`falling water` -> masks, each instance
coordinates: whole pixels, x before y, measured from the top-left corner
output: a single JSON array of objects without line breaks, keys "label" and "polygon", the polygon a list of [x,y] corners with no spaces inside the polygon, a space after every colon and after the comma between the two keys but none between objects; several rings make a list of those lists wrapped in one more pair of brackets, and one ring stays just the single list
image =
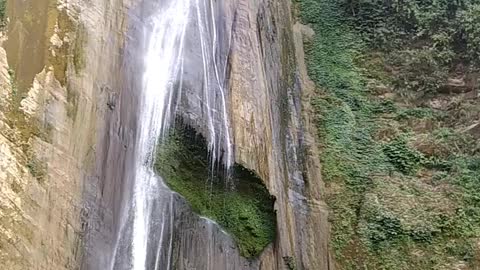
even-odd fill
[{"label": "falling water", "polygon": [[[171,263],[173,221],[173,196],[153,170],[154,156],[157,143],[167,136],[169,128],[173,123],[182,98],[183,78],[186,69],[198,69],[202,73],[203,81],[198,83],[201,87],[198,94],[204,118],[200,124],[205,126],[204,132],[209,144],[209,149],[213,160],[221,160],[226,167],[230,166],[233,158],[228,119],[225,86],[226,63],[218,63],[218,59],[226,59],[217,55],[217,33],[213,0],[165,0],[160,2],[158,10],[145,20],[144,36],[146,47],[144,51],[144,73],[142,79],[142,88],[135,158],[135,173],[131,195],[124,201],[123,212],[110,266],[111,270],[126,269],[140,270],[151,269],[170,269]],[[185,49],[200,50],[203,66],[185,66],[184,55]],[[187,48],[186,39],[189,31],[196,31],[200,38],[197,43],[197,48]]]}]

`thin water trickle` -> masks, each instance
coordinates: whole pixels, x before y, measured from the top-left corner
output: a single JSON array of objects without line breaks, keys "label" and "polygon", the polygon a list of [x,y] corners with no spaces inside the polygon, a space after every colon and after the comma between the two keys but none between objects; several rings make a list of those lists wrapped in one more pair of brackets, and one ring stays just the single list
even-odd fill
[{"label": "thin water trickle", "polygon": [[[157,143],[167,136],[170,127],[174,124],[177,110],[181,101],[184,70],[202,68],[203,79],[200,97],[202,110],[206,116],[199,125],[206,126],[205,131],[213,161],[220,160],[227,169],[232,164],[233,154],[229,128],[225,88],[225,67],[219,67],[216,59],[217,47],[217,30],[215,25],[214,2],[210,0],[165,0],[153,15],[145,19],[144,37],[146,46],[144,53],[144,70],[142,81],[139,121],[136,139],[135,168],[131,199],[125,203],[124,210],[111,261],[110,268],[123,270],[170,269],[170,261],[172,249],[172,236],[174,220],[174,205],[172,192],[168,190],[161,179],[154,174],[153,167]],[[184,52],[186,48],[186,36],[189,31],[197,31],[200,39],[196,45],[200,47],[203,67],[185,66]]]}]

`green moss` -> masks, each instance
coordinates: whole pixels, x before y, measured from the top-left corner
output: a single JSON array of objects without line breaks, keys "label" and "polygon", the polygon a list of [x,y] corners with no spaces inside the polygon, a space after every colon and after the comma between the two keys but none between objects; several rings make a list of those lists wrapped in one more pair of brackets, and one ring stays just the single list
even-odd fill
[{"label": "green moss", "polygon": [[72,87],[68,85],[67,88],[67,108],[66,106],[67,112],[67,116],[71,119],[75,120],[77,114],[78,108],[78,102],[79,98],[78,94]]},{"label": "green moss", "polygon": [[5,27],[6,23],[6,18],[7,20],[6,13],[6,8],[7,0],[0,0],[0,26],[1,28]]},{"label": "green moss", "polygon": [[8,138],[13,142],[20,146],[26,155],[30,150],[30,139],[33,137],[37,137],[47,142],[51,140],[51,126],[42,126],[39,120],[34,117],[26,115],[21,108],[21,101],[26,98],[27,93],[19,91],[17,85],[15,73],[13,70],[9,69],[11,95],[10,95],[5,111],[6,120],[10,127],[15,128],[18,132],[18,136]]},{"label": "green moss", "polygon": [[47,174],[47,164],[35,158],[31,158],[27,163],[27,167],[31,175],[35,177],[40,184],[43,184],[46,178]]},{"label": "green moss", "polygon": [[34,138],[38,138],[46,142],[51,142],[52,132],[52,126],[47,124],[42,124],[37,118],[27,115],[21,108],[21,101],[26,97],[26,93],[23,93],[18,90],[15,73],[12,69],[8,69],[8,73],[10,77],[10,85],[11,93],[5,108],[6,123],[12,128],[12,130],[4,133],[7,139],[16,145],[20,149],[22,154],[21,157],[30,174],[41,184],[45,183],[47,176],[47,164],[36,158],[32,147],[32,141]]},{"label": "green moss", "polygon": [[287,256],[283,257],[285,263],[288,269],[289,270],[295,270],[297,269],[295,261],[295,258],[290,256]]},{"label": "green moss", "polygon": [[[159,148],[155,168],[164,179],[169,187],[183,196],[190,204],[196,213],[214,220],[233,236],[239,247],[242,255],[249,258],[257,256],[270,243],[274,240],[276,229],[276,216],[273,208],[274,200],[258,177],[252,172],[236,164],[228,177],[222,168],[215,169],[212,173],[205,140],[193,130],[189,128],[175,130],[170,136]],[[235,183],[232,189],[230,183]]]},{"label": "green moss", "polygon": [[76,31],[75,35],[76,33],[75,44],[73,50],[73,61],[76,74],[80,74],[81,70],[85,68],[86,62],[84,49],[86,45],[87,37],[87,31],[86,31],[84,26],[83,25],[79,25],[77,30]]}]

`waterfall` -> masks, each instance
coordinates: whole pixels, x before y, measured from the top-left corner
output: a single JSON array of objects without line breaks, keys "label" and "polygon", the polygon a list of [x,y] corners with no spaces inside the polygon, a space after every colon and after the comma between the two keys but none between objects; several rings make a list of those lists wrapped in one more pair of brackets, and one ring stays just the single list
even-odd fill
[{"label": "waterfall", "polygon": [[[129,196],[123,203],[123,211],[114,245],[113,255],[110,265],[111,270],[124,270],[171,269],[172,235],[174,228],[174,202],[172,193],[165,185],[162,179],[153,172],[156,144],[167,136],[170,127],[174,124],[177,111],[182,100],[184,74],[187,69],[195,69],[201,72],[202,81],[197,84],[202,86],[198,90],[198,96],[204,117],[199,125],[205,126],[203,131],[209,145],[209,149],[213,161],[220,160],[227,168],[233,163],[233,154],[229,128],[225,87],[226,63],[218,63],[219,59],[227,59],[217,55],[217,34],[214,3],[210,0],[163,0],[158,5],[158,9],[145,19],[144,34],[145,47],[143,53],[144,70],[142,76],[142,89],[132,89],[132,91],[141,91],[141,98],[135,152],[135,171]],[[184,52],[188,49],[200,51],[203,66],[186,66]],[[195,48],[188,48],[185,37],[192,31],[200,37]]]}]

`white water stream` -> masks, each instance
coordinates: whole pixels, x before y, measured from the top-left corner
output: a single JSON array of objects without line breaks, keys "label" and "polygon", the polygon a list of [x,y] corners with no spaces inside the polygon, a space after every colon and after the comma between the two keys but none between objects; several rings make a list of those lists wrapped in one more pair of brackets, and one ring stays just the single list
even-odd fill
[{"label": "white water stream", "polygon": [[[202,87],[199,96],[204,114],[203,124],[208,134],[204,134],[209,144],[212,160],[221,159],[227,167],[231,165],[233,158],[227,111],[224,82],[226,65],[216,65],[217,30],[215,25],[213,0],[165,0],[161,2],[159,10],[146,20],[144,35],[146,47],[144,52],[144,73],[142,79],[140,110],[136,140],[135,167],[135,176],[130,198],[123,207],[124,210],[110,266],[112,270],[122,269],[143,270],[171,269],[171,263],[173,220],[170,216],[173,212],[172,193],[168,191],[160,178],[156,176],[152,168],[154,163],[157,142],[167,136],[170,126],[174,123],[176,111],[180,103],[184,70],[192,68],[203,70],[203,82],[198,82]],[[187,49],[185,43],[188,31],[198,31],[199,39],[196,49],[201,51],[203,66],[197,67],[185,66],[184,51]]]}]

